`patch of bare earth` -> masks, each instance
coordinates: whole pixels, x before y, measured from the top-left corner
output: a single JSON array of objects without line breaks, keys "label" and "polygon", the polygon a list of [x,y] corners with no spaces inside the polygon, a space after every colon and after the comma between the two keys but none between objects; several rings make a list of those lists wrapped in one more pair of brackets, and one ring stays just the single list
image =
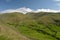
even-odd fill
[{"label": "patch of bare earth", "polygon": [[0,25],[0,35],[2,35],[7,36],[7,37],[12,39],[13,40],[30,40],[30,39],[24,36],[17,32],[13,29],[9,27],[3,26]]}]

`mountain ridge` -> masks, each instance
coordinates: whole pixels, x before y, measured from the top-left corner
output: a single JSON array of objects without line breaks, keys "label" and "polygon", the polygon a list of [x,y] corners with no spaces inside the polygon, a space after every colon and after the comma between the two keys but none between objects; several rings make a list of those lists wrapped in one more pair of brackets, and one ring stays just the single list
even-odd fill
[{"label": "mountain ridge", "polygon": [[[51,13],[51,12],[38,12],[38,13],[33,13],[34,12],[26,13],[27,14],[19,13],[19,12],[14,12],[14,13],[4,13],[4,14],[0,14],[0,23],[3,26],[3,29],[4,27],[6,28],[6,27],[11,28],[9,30],[6,29],[8,33],[8,31],[13,28],[13,30],[10,31],[10,32],[14,30],[17,33],[17,31],[20,33],[18,35],[20,35],[21,32],[21,35],[23,35],[28,38],[27,40],[29,39],[30,40],[31,39],[31,40],[60,40],[60,13]],[[11,37],[8,38],[14,37],[11,35]],[[20,40],[20,39],[18,39],[18,36],[16,40],[17,40],[17,39]],[[23,39],[24,40],[22,37],[21,40]],[[8,34],[10,34],[9,32]],[[11,40],[13,40],[13,38]],[[16,30],[18,30],[16,31]],[[15,34],[15,33],[13,32]],[[16,36],[14,35],[14,36]],[[3,24],[3,25],[2,24]],[[4,25],[4,26],[3,25]],[[3,31],[2,32],[3,32]],[[5,33],[6,33],[6,32]],[[0,33],[1,34],[1,33]],[[7,34],[6,35],[7,35]],[[9,35],[8,35],[9,36]],[[15,39],[15,38],[14,38]]]},{"label": "mountain ridge", "polygon": [[34,10],[29,8],[23,7],[21,8],[13,9],[9,9],[1,11],[0,12],[1,13],[9,13],[16,12],[20,12],[24,14],[29,13],[27,12],[32,12],[36,13],[41,12],[51,12],[56,13],[60,12],[60,10],[56,10],[48,9],[38,9]]}]

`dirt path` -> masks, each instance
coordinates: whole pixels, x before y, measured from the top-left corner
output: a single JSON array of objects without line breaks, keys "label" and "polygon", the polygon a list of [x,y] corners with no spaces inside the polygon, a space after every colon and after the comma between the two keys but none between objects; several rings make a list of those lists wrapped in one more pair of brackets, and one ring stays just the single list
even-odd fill
[{"label": "dirt path", "polygon": [[0,35],[2,35],[7,36],[7,37],[12,39],[13,40],[30,40],[30,39],[22,35],[13,29],[9,27],[3,26],[0,25]]}]

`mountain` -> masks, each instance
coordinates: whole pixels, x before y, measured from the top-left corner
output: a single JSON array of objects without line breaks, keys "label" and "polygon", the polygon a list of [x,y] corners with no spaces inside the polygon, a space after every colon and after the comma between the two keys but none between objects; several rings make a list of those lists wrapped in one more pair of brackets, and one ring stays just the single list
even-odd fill
[{"label": "mountain", "polygon": [[35,13],[33,12],[29,12],[25,14],[18,12],[14,12],[12,13],[8,13],[0,14],[0,26],[1,24],[0,29],[0,39],[3,40],[60,40],[60,13],[46,12],[39,12]]}]

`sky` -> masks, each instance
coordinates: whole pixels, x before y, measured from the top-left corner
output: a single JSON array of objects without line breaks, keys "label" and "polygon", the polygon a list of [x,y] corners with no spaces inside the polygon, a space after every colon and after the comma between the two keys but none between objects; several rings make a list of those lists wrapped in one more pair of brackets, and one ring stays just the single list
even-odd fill
[{"label": "sky", "polygon": [[15,9],[22,8],[24,7],[29,8],[33,10],[42,9],[47,9],[56,10],[60,10],[60,0],[0,0],[0,11],[11,9]]}]

